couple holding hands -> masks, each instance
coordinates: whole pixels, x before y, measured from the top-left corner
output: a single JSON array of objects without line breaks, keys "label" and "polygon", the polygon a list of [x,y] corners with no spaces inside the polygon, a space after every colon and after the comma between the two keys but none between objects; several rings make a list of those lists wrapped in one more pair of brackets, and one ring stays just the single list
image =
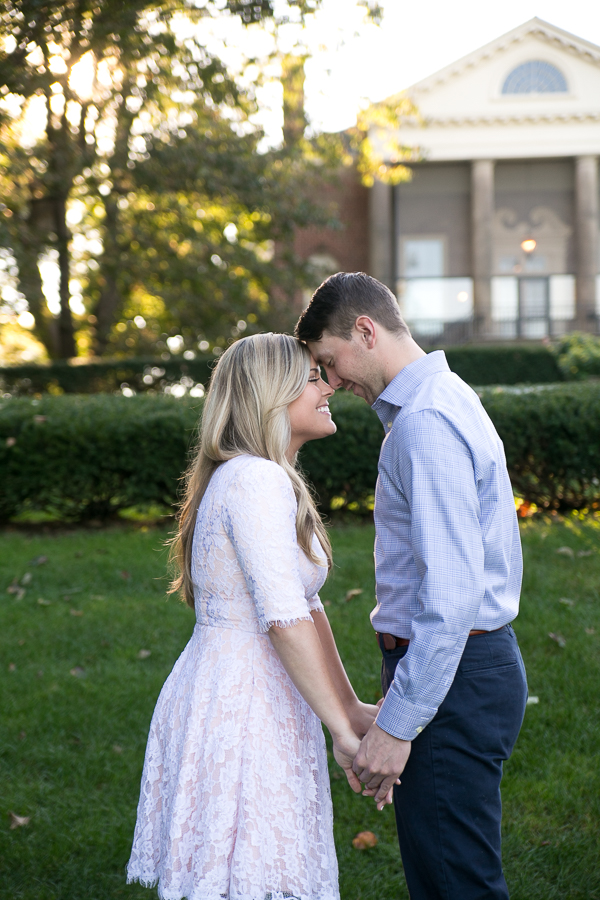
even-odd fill
[{"label": "couple holding hands", "polygon": [[[353,790],[372,797],[380,810],[393,800],[402,859],[411,900],[507,900],[500,845],[502,763],[510,755],[522,722],[527,694],[525,671],[511,623],[518,613],[522,560],[516,513],[501,441],[474,391],[449,370],[443,351],[426,354],[412,338],[389,288],[363,273],[338,273],[320,285],[296,326],[296,336],[264,334],[239,339],[218,359],[204,406],[199,447],[189,472],[173,550],[179,573],[173,585],[196,612],[195,631],[160,693],[150,728],[128,880],[157,887],[162,900],[340,900],[323,722],[330,731],[335,755]],[[359,701],[347,676],[318,593],[333,563],[329,539],[295,460],[303,443],[335,433],[327,399],[341,386],[372,404],[384,427],[375,502],[376,605],[370,617],[382,655],[383,700],[376,706]]]}]

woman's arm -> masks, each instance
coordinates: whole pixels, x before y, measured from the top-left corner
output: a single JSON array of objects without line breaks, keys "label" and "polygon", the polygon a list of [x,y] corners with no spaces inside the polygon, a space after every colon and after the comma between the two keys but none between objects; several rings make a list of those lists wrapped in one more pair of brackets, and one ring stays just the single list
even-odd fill
[{"label": "woman's arm", "polygon": [[353,731],[350,720],[331,675],[320,638],[314,623],[310,621],[301,621],[295,625],[286,627],[272,625],[269,631],[271,641],[285,669],[301,695],[330,732],[334,743],[334,756],[345,772],[351,787],[357,794],[361,789],[360,783],[352,770],[352,763],[360,745],[360,740]]},{"label": "woman's arm", "polygon": [[324,653],[329,673],[348,715],[353,730],[361,739],[366,734],[378,714],[378,706],[362,703],[358,698],[347,675],[338,651],[328,618],[324,611],[312,611],[311,613]]}]

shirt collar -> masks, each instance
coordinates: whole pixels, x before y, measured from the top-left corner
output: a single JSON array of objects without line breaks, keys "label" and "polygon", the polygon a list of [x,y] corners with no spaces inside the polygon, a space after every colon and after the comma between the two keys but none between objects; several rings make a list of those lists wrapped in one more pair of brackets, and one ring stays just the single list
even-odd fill
[{"label": "shirt collar", "polygon": [[384,404],[400,408],[405,404],[411,395],[425,379],[435,374],[450,371],[444,352],[440,350],[429,353],[404,367],[387,386],[374,403],[372,407],[378,415],[384,410]]}]

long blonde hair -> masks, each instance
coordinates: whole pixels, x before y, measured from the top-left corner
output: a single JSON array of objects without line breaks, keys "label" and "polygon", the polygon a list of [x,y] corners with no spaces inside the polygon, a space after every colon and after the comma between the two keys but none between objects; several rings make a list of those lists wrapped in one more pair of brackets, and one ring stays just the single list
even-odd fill
[{"label": "long blonde hair", "polygon": [[171,543],[171,561],[177,573],[170,586],[170,593],[179,591],[188,605],[195,608],[191,570],[192,545],[197,512],[212,475],[221,464],[239,455],[246,454],[270,460],[280,465],[290,477],[297,501],[296,527],[298,544],[312,561],[322,564],[323,559],[315,555],[312,546],[313,535],[317,536],[330,569],[332,564],[331,545],[308,488],[295,462],[291,465],[286,456],[291,437],[291,431],[288,407],[304,390],[308,382],[310,367],[310,354],[305,345],[289,335],[268,333],[249,336],[238,340],[222,354],[212,374],[208,393],[204,403],[197,453],[185,476],[186,487],[178,518],[178,532]]}]

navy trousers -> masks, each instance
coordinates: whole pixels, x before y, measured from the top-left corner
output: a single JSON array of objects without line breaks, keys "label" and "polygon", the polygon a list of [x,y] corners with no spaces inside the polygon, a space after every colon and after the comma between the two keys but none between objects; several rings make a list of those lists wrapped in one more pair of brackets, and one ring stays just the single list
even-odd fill
[{"label": "navy trousers", "polygon": [[[399,786],[394,787],[394,809],[404,870],[411,900],[507,900],[508,893],[501,862],[501,806],[500,787],[503,761],[509,757],[522,724],[527,695],[525,670],[513,628],[509,625],[496,632],[471,636],[468,640],[452,686],[433,720],[412,743],[411,753]],[[382,682],[384,696],[392,681],[398,662],[407,651],[406,646],[388,652],[383,647]]]}]

